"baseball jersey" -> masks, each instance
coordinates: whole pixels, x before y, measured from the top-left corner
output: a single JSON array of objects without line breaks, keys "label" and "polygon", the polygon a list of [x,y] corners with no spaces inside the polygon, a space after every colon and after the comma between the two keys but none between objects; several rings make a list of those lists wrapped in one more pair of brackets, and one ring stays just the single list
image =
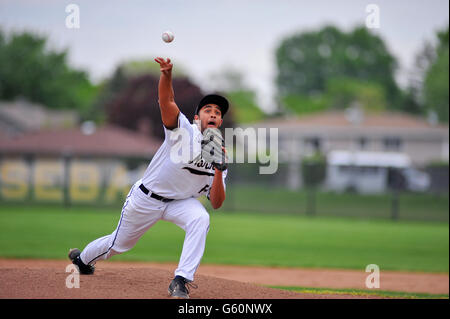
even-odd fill
[{"label": "baseball jersey", "polygon": [[[212,185],[215,171],[214,167],[201,158],[201,143],[203,136],[201,132],[196,124],[191,124],[184,114],[180,112],[178,118],[178,127],[172,130],[168,129],[163,125],[165,133],[165,138],[163,143],[154,156],[146,170],[142,179],[144,186],[152,192],[164,197],[172,199],[183,199],[205,195],[209,197],[209,191]],[[223,184],[225,188],[226,169],[223,173]],[[181,160],[180,160],[182,152],[189,155]],[[180,136],[182,132],[184,135]]]}]

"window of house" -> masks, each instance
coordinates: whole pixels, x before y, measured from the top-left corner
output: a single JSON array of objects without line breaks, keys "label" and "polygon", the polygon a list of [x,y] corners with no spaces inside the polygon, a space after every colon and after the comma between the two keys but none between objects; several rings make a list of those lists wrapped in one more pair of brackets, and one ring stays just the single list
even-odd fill
[{"label": "window of house", "polygon": [[368,145],[368,139],[365,137],[360,137],[357,141],[358,148],[362,150],[367,149]]},{"label": "window of house", "polygon": [[305,146],[310,149],[314,151],[315,152],[319,152],[321,149],[321,142],[320,138],[316,137],[312,137],[310,138],[306,138],[305,141]]},{"label": "window of house", "polygon": [[384,138],[383,141],[384,149],[387,151],[396,151],[400,150],[402,146],[402,141],[399,139],[401,138],[393,137],[386,137],[388,138]]}]

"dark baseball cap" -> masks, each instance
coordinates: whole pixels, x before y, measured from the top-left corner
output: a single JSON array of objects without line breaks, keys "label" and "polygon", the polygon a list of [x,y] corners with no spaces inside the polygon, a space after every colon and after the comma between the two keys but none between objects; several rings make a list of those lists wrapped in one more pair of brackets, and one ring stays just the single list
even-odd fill
[{"label": "dark baseball cap", "polygon": [[197,106],[195,114],[199,115],[198,114],[201,108],[206,105],[210,104],[214,104],[218,106],[220,108],[222,117],[223,118],[226,113],[227,112],[229,107],[229,103],[227,99],[225,97],[215,94],[211,94],[203,97]]}]

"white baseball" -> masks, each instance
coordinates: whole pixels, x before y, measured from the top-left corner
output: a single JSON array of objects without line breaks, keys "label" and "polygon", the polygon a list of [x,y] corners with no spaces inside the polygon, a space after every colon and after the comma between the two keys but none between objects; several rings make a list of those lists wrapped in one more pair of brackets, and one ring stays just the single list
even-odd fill
[{"label": "white baseball", "polygon": [[174,40],[174,36],[172,32],[170,31],[165,31],[164,33],[163,31],[162,37],[163,41],[167,43],[169,43],[173,41]]}]

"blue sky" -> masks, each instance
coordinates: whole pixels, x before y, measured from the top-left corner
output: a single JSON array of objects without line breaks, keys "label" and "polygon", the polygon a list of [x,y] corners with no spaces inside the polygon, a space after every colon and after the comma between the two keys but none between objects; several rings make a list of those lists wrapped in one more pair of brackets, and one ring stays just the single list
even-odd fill
[{"label": "blue sky", "polygon": [[[157,56],[170,56],[176,65],[181,64],[197,84],[207,91],[213,88],[210,81],[210,74],[231,67],[243,72],[247,84],[257,90],[261,106],[268,111],[273,108],[272,98],[274,91],[273,80],[276,73],[274,53],[282,38],[298,32],[317,29],[328,24],[336,25],[344,30],[348,30],[359,24],[364,24],[367,14],[365,10],[367,5],[373,3],[380,7],[380,29],[373,30],[386,41],[389,49],[399,60],[400,68],[396,79],[404,85],[415,56],[426,40],[433,40],[435,31],[447,26],[449,18],[449,2],[445,0],[412,0],[378,1],[348,0],[335,1],[329,0],[303,1],[229,0],[157,1],[131,0],[127,1],[93,0],[47,0],[43,1],[1,0],[0,5],[0,26],[6,30],[31,30],[48,35],[53,48],[66,48],[70,50],[69,60],[72,65],[87,70],[95,82],[110,75],[119,62],[131,59],[148,59]],[[69,29],[65,27],[66,6],[73,3],[80,7],[80,29]],[[166,30],[172,30],[176,36],[174,42],[167,44],[161,40],[161,33]]]}]

